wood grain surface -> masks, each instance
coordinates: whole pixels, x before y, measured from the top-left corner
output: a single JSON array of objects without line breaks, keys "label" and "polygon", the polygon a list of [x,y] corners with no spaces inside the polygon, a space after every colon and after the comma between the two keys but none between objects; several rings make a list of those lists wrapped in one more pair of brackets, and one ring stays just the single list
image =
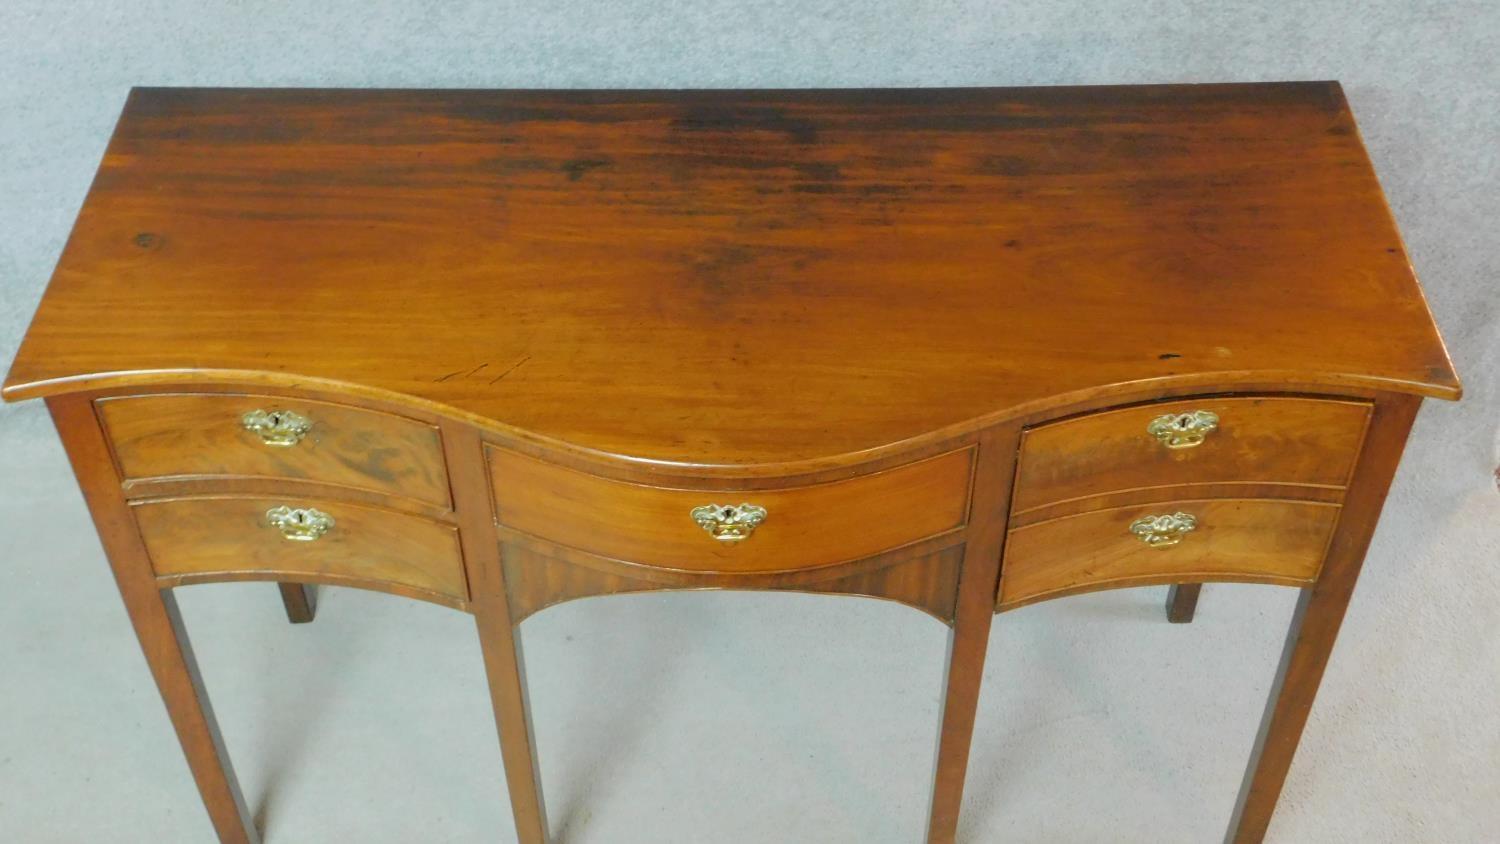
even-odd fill
[{"label": "wood grain surface", "polygon": [[229,381],[306,388],[339,384],[570,449],[695,466],[797,464],[900,447],[1072,397],[1251,380],[1387,389],[1452,398],[1460,391],[1338,84],[1325,83],[932,90],[605,92],[138,89],[132,93],[59,265],[3,390],[8,400],[130,382]]},{"label": "wood grain surface", "polygon": [[954,546],[928,554],[920,554],[877,567],[859,568],[847,574],[801,582],[746,582],[714,574],[695,582],[690,580],[665,583],[644,577],[633,577],[620,569],[582,565],[543,553],[528,545],[507,542],[501,547],[512,612],[517,623],[533,614],[554,605],[581,598],[652,591],[706,589],[746,589],[863,596],[881,598],[917,608],[946,623],[952,623],[963,547]]}]

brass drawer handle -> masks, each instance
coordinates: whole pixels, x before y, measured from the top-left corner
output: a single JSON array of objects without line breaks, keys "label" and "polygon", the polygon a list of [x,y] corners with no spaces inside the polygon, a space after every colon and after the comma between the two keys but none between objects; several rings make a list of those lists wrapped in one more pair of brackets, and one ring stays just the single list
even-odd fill
[{"label": "brass drawer handle", "polygon": [[763,507],[753,504],[743,503],[738,506],[711,504],[694,508],[690,514],[696,523],[711,534],[717,540],[728,543],[739,542],[749,537],[756,527],[767,518],[767,510]]},{"label": "brass drawer handle", "polygon": [[334,527],[335,521],[331,516],[313,508],[293,508],[284,504],[267,510],[265,515],[269,524],[279,529],[285,539],[293,541],[313,541],[318,539]]},{"label": "brass drawer handle", "polygon": [[247,430],[257,434],[266,445],[276,447],[287,447],[297,445],[310,430],[313,423],[306,417],[288,410],[276,410],[268,412],[261,409],[255,409],[244,414],[241,418],[242,427]]},{"label": "brass drawer handle", "polygon": [[1202,444],[1207,435],[1218,428],[1219,419],[1218,415],[1208,411],[1198,410],[1187,413],[1163,415],[1152,420],[1148,425],[1147,432],[1168,448],[1175,449],[1191,448]]},{"label": "brass drawer handle", "polygon": [[1170,547],[1179,544],[1185,535],[1197,528],[1197,518],[1191,514],[1179,511],[1175,513],[1141,517],[1130,524],[1129,531],[1147,545],[1154,548]]}]

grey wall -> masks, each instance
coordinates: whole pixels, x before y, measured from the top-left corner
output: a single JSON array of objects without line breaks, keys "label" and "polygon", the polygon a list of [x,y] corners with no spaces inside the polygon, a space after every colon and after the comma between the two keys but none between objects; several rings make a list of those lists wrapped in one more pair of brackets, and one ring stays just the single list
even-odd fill
[{"label": "grey wall", "polygon": [[[0,22],[0,360],[9,360],[60,250],[129,85],[568,87],[994,85],[1338,78],[1343,81],[1469,395],[1424,408],[1270,837],[1280,841],[1495,841],[1500,820],[1500,499],[1492,480],[1500,406],[1500,301],[1495,254],[1500,206],[1500,5],[1492,2],[1239,3],[757,2],[466,3],[324,2],[4,2]],[[553,825],[574,841],[917,841],[935,717],[943,632],[924,617],[878,603],[787,596],[663,595],[581,602],[540,615],[525,627]],[[1020,610],[996,621],[963,829],[969,841],[1211,841],[1227,816],[1292,600],[1285,589],[1221,586],[1206,589],[1199,622],[1184,629],[1161,622],[1157,588],[1106,593]],[[471,628],[461,615],[371,594],[330,590],[314,626],[286,627],[269,585],[194,587],[181,600],[243,780],[274,841],[508,840],[511,834]],[[209,833],[40,405],[0,408],[0,839],[15,841],[206,841]]]}]

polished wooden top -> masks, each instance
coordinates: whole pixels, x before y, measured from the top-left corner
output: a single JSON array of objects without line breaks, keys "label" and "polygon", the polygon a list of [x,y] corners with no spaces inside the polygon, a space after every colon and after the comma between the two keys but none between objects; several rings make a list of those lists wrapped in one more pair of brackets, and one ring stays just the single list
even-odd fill
[{"label": "polished wooden top", "polygon": [[3,389],[7,400],[131,383],[229,379],[295,387],[349,384],[365,395],[394,395],[513,434],[641,460],[722,465],[795,463],[867,453],[1067,399],[1179,382],[1222,388],[1237,382],[1351,386],[1456,398],[1460,389],[1337,83],[923,90],[606,92],[139,89],[132,92],[67,247]]}]

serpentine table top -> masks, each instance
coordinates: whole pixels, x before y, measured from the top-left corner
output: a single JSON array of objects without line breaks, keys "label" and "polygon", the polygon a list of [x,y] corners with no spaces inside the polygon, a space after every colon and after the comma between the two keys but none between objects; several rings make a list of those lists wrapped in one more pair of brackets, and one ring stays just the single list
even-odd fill
[{"label": "serpentine table top", "polygon": [[10,400],[103,385],[209,379],[307,386],[326,381],[410,402],[564,448],[652,463],[773,471],[875,454],[1044,406],[1148,385],[1252,381],[1355,385],[1451,398],[1460,391],[1346,104],[1336,83],[1018,89],[634,92],[365,91],[138,89],[131,95],[76,226],[3,391]]}]

